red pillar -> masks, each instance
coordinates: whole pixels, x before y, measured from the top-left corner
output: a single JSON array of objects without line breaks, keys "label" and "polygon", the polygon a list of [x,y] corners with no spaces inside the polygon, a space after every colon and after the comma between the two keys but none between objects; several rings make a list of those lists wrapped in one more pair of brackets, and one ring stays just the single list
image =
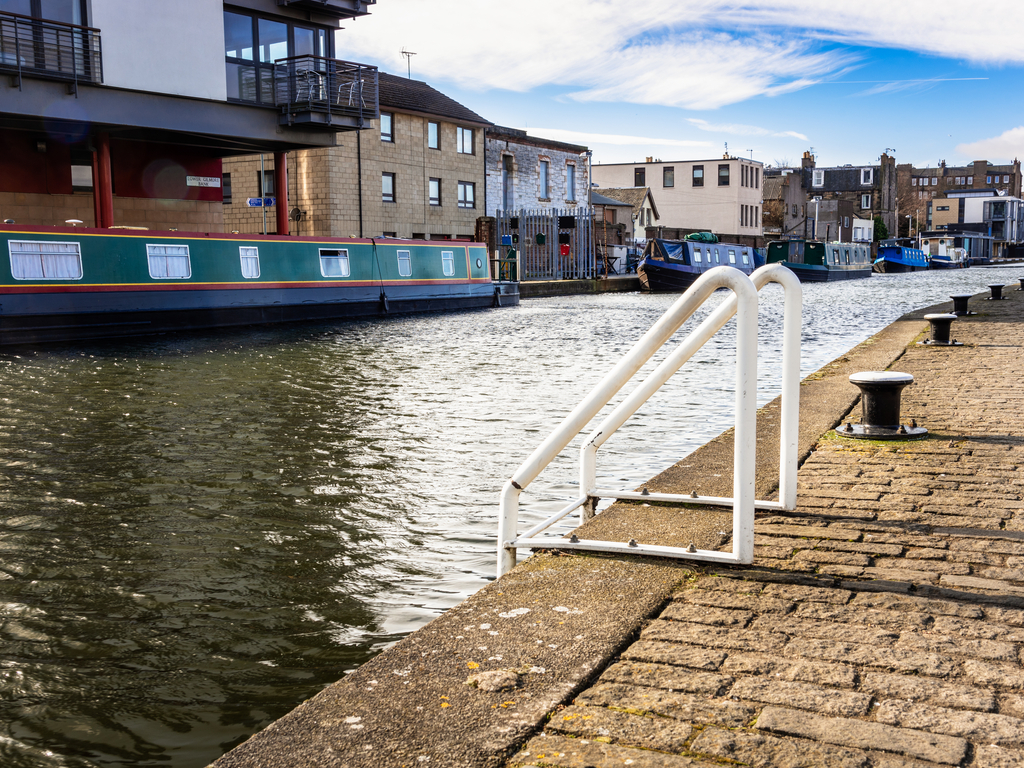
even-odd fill
[{"label": "red pillar", "polygon": [[94,197],[97,216],[96,226],[100,228],[110,228],[113,224],[113,214],[112,181],[110,155],[109,134],[101,133],[95,136],[94,165]]},{"label": "red pillar", "polygon": [[274,156],[276,197],[276,230],[278,235],[289,235],[289,210],[288,197],[287,152],[275,152]]}]

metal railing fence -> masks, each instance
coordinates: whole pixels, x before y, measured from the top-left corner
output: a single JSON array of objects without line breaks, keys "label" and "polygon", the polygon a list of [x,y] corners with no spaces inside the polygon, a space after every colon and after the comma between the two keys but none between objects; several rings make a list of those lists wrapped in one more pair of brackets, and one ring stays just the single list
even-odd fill
[{"label": "metal railing fence", "polygon": [[0,12],[0,71],[14,73],[20,90],[22,77],[26,75],[48,79],[70,81],[76,91],[79,82],[98,84],[103,82],[101,39],[99,30],[83,26],[43,20],[14,13]]},{"label": "metal railing fence", "polygon": [[273,71],[273,102],[283,113],[318,112],[326,115],[328,125],[332,115],[342,115],[359,119],[362,123],[379,117],[378,69],[372,66],[311,55],[302,55],[275,60]]},{"label": "metal railing fence", "polygon": [[[525,281],[534,280],[587,279],[596,277],[596,263],[594,250],[592,209],[584,207],[565,209],[550,209],[507,211],[497,210],[495,216],[496,220],[498,243],[503,243],[502,238],[517,235],[520,241],[512,246],[518,251],[521,270],[520,279]],[[559,234],[569,235],[569,255],[562,255]],[[559,227],[560,221],[565,224],[567,219],[572,220],[573,227]],[[537,242],[540,235],[543,242]]]}]

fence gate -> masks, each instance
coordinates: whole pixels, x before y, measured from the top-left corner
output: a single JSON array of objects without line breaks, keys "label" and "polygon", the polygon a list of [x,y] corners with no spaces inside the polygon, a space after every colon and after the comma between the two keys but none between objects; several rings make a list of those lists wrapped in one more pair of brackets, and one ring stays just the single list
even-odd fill
[{"label": "fence gate", "polygon": [[580,207],[571,209],[513,210],[496,212],[497,239],[502,255],[510,248],[519,252],[520,280],[590,279],[596,276],[593,245],[591,212],[589,208]]}]

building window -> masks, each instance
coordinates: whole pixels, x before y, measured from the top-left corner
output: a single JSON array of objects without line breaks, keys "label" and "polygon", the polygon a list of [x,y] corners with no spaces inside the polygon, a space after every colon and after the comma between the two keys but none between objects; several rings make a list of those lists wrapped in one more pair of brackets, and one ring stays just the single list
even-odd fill
[{"label": "building window", "polygon": [[275,170],[266,170],[264,171],[257,171],[257,187],[262,197],[271,197],[275,195],[276,186],[275,181]]},{"label": "building window", "polygon": [[873,168],[866,168],[861,170],[861,184],[873,184]]},{"label": "building window", "polygon": [[232,198],[231,173],[222,173],[222,199],[224,204],[232,204]]},{"label": "building window", "polygon": [[917,184],[917,179],[916,177],[912,177],[912,186],[916,186]]},{"label": "building window", "polygon": [[394,141],[393,124],[393,114],[382,112],[380,116],[380,133],[381,141],[393,143]]},{"label": "building window", "polygon": [[224,11],[224,22],[227,95],[229,100],[275,104],[274,75],[277,60],[294,56],[331,57],[331,44],[333,37],[326,28],[268,19],[237,12]]},{"label": "building window", "polygon": [[754,167],[754,183],[753,185],[755,189],[759,188],[759,179],[760,171],[759,167]]},{"label": "building window", "polygon": [[861,209],[871,209],[871,194],[862,194],[861,197]]},{"label": "building window", "polygon": [[240,257],[241,273],[243,278],[250,279],[259,278],[260,272],[258,247],[240,246],[239,251]]},{"label": "building window", "polygon": [[539,178],[540,198],[545,200],[550,199],[549,174],[549,169],[550,163],[546,160],[541,160],[539,167]]},{"label": "building window", "polygon": [[822,187],[824,184],[824,170],[818,170],[816,169],[812,171],[812,187]]},{"label": "building window", "polygon": [[729,186],[730,182],[730,166],[727,164],[720,164],[718,168],[718,186]]},{"label": "building window", "polygon": [[641,167],[642,168],[634,168],[634,187],[642,187],[646,186],[646,169]]},{"label": "building window", "polygon": [[457,152],[463,154],[474,154],[474,130],[470,128],[457,127]]},{"label": "building window", "polygon": [[191,275],[189,249],[189,245],[154,245],[146,244],[150,277],[157,279],[189,279]]},{"label": "building window", "polygon": [[384,172],[382,175],[382,202],[395,202],[395,174]]},{"label": "building window", "polygon": [[1004,175],[1003,178],[1003,182],[1004,184],[1009,183],[1010,179],[1009,175]]},{"label": "building window", "polygon": [[437,178],[429,178],[429,204],[435,206],[441,206],[441,180]]},{"label": "building window", "polygon": [[428,122],[428,148],[435,149],[440,149],[439,138],[439,124],[435,122]]},{"label": "building window", "polygon": [[747,205],[741,205],[741,219],[740,226],[745,228],[746,224],[746,211]]},{"label": "building window", "polygon": [[704,184],[704,165],[694,165],[692,173],[692,186],[697,187],[702,187]]},{"label": "building window", "polygon": [[80,253],[80,244],[75,242],[29,241],[13,241],[9,242],[10,263],[13,279],[20,280],[40,279],[45,280],[72,279],[77,280],[82,278],[82,265]]},{"label": "building window", "polygon": [[441,251],[442,267],[442,271],[445,276],[454,276],[455,272],[454,265],[454,258],[453,251]]},{"label": "building window", "polygon": [[412,273],[411,266],[411,251],[407,250],[400,250],[397,252],[398,268],[399,276],[404,277],[410,277]]},{"label": "building window", "polygon": [[668,166],[663,168],[663,187],[670,188],[674,187],[674,166]]},{"label": "building window", "polygon": [[937,177],[932,177],[931,180],[931,185],[933,186],[937,185],[938,181]]},{"label": "building window", "polygon": [[[319,249],[321,273],[323,277],[337,278],[350,277],[350,263],[347,249]],[[384,236],[389,236],[386,232]]]},{"label": "building window", "polygon": [[968,178],[967,176],[967,185],[973,185],[973,176],[969,176]]},{"label": "building window", "polygon": [[475,183],[470,182],[458,181],[458,207],[463,208],[475,208]]},{"label": "building window", "polygon": [[569,163],[566,168],[566,201],[576,201],[576,180],[575,178],[576,168],[575,164]]}]

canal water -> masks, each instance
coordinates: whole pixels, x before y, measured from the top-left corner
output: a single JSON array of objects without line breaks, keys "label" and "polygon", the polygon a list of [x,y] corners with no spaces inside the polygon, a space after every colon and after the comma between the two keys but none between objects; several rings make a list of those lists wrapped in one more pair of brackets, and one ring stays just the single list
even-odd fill
[{"label": "canal water", "polygon": [[[520,308],[59,347],[0,353],[0,765],[11,768],[146,766],[198,768],[484,585],[493,576],[497,499],[503,480],[677,297],[659,295],[609,294],[527,300]],[[730,326],[601,450],[598,476],[623,487],[635,487],[731,425],[733,359]],[[1018,268],[977,269],[880,276],[847,283],[805,286],[802,371],[809,374],[908,311],[998,282],[1017,285]],[[782,290],[768,286],[761,307],[759,398],[762,404],[778,393]],[[571,448],[523,496],[524,519],[539,519],[575,493],[577,455]]]}]

